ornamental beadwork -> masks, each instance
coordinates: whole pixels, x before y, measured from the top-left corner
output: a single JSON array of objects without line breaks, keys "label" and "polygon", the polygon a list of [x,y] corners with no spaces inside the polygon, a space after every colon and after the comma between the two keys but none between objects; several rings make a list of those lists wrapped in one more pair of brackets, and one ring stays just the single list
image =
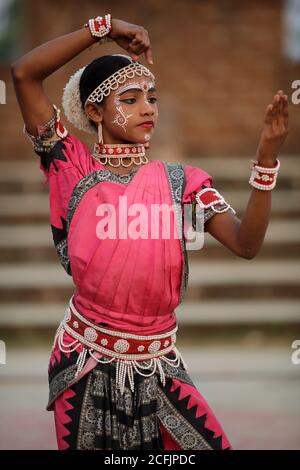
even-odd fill
[{"label": "ornamental beadwork", "polygon": [[127,340],[121,339],[119,339],[114,345],[114,349],[116,352],[123,353],[127,352],[130,346]]},{"label": "ornamental beadwork", "polygon": [[27,130],[25,124],[23,127],[23,132],[30,141],[32,143],[33,147],[36,152],[45,152],[49,153],[58,141],[66,137],[68,133],[68,131],[62,124],[60,120],[60,109],[54,104],[52,104],[54,110],[54,114],[51,119],[49,119],[47,123],[43,124],[43,130],[39,132],[39,136],[34,136]]},{"label": "ornamental beadwork", "polygon": [[137,350],[140,352],[143,352],[145,348],[143,345],[139,345],[141,346],[138,346]]},{"label": "ornamental beadwork", "polygon": [[216,188],[210,187],[204,187],[196,194],[195,198],[197,202],[202,209],[206,210],[211,208],[214,212],[218,213],[222,213],[227,211],[231,209],[235,215],[236,211],[227,203],[222,195],[218,192]]},{"label": "ornamental beadwork", "polygon": [[164,347],[166,348],[169,344],[169,342],[167,339],[164,343]]},{"label": "ornamental beadwork", "polygon": [[88,101],[93,103],[95,102],[100,103],[105,97],[109,95],[111,91],[116,90],[120,84],[124,83],[127,78],[133,78],[135,75],[140,76],[152,77],[150,78],[155,82],[155,78],[151,71],[143,65],[135,61],[129,56],[125,56],[130,60],[130,64],[118,70],[104,81],[90,94],[86,100],[84,105],[86,105]]},{"label": "ornamental beadwork", "polygon": [[151,343],[148,348],[149,353],[154,353],[158,351],[159,351],[159,350],[161,346],[161,342],[159,341],[155,341]]},{"label": "ornamental beadwork", "polygon": [[71,318],[71,312],[69,307],[68,306],[65,312],[65,322],[69,322]]},{"label": "ornamental beadwork", "polygon": [[87,341],[92,342],[93,342],[97,339],[98,335],[95,329],[89,327],[84,330],[84,337]]},{"label": "ornamental beadwork", "polygon": [[74,321],[73,323],[73,327],[77,329],[79,328],[79,325],[77,321]]},{"label": "ornamental beadwork", "polygon": [[[252,162],[251,173],[249,180],[249,183],[255,188],[262,190],[271,190],[275,188],[278,174],[280,166],[280,162],[277,158],[276,161],[275,166],[271,167],[263,167],[259,165],[257,160],[249,160]],[[263,183],[259,183],[260,180]]]},{"label": "ornamental beadwork", "polygon": [[108,344],[108,340],[106,338],[102,338],[104,339],[101,339],[100,343],[102,344],[100,345],[106,346]]},{"label": "ornamental beadwork", "polygon": [[264,181],[270,181],[268,180],[272,181],[273,179],[267,175],[262,175],[261,178],[259,178],[259,176],[256,177],[256,179],[262,179]]}]

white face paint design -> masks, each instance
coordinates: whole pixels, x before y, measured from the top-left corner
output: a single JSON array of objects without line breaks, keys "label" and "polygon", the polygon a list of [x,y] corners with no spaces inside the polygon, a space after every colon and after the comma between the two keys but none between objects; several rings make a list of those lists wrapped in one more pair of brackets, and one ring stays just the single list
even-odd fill
[{"label": "white face paint design", "polygon": [[[132,114],[126,115],[123,110],[120,100],[120,95],[126,91],[133,89],[138,89],[142,91],[144,95],[145,103],[147,103],[147,96],[149,89],[154,88],[154,83],[150,81],[145,80],[141,82],[132,82],[121,87],[119,87],[117,92],[114,98],[114,103],[118,112],[113,121],[113,123],[121,126],[126,133],[126,125],[128,121]],[[150,140],[150,135],[148,133],[145,137],[146,141]]]},{"label": "white face paint design", "polygon": [[117,108],[118,113],[113,121],[113,123],[115,123],[123,128],[123,129],[126,133],[126,127],[125,127],[128,121],[129,117],[133,116],[131,115],[133,114],[125,115],[125,114],[122,109],[122,106],[117,106],[116,110]]}]

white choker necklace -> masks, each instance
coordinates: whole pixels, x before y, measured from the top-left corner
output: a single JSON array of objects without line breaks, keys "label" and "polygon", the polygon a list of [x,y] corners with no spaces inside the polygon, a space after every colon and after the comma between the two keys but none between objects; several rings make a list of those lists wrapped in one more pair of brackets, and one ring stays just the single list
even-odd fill
[{"label": "white choker necklace", "polygon": [[[140,143],[134,144],[103,144],[95,143],[92,155],[95,159],[99,160],[103,165],[108,164],[113,167],[118,167],[122,166],[127,168],[133,164],[140,165],[148,163],[148,159],[146,155],[144,144]],[[129,163],[125,164],[123,159],[130,159]]]}]

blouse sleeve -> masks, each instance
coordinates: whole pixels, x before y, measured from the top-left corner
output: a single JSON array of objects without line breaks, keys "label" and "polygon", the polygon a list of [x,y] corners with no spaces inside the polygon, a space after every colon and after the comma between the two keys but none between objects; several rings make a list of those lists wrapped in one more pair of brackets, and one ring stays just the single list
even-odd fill
[{"label": "blouse sleeve", "polygon": [[60,119],[60,111],[54,103],[53,106],[53,116],[48,122],[38,126],[38,136],[31,135],[24,125],[23,132],[32,144],[34,152],[40,157],[40,168],[46,177],[48,183],[49,177],[67,169],[74,168],[83,177],[90,171],[92,163],[89,151],[85,144],[76,137],[70,133],[62,123]]},{"label": "blouse sleeve", "polygon": [[67,220],[68,206],[74,189],[78,182],[93,170],[94,160],[91,155],[87,146],[76,137],[69,132],[60,121],[60,110],[53,104],[54,111],[52,118],[46,123],[38,127],[38,131],[39,135],[36,137],[30,134],[24,125],[23,131],[32,143],[34,152],[40,157],[40,168],[46,178],[45,183],[49,190],[50,208],[50,222],[54,244],[62,265],[69,275],[71,272],[67,252]]},{"label": "blouse sleeve", "polygon": [[184,165],[185,176],[186,180],[185,188],[183,198],[183,203],[188,203],[192,204],[192,210],[193,222],[195,219],[196,203],[204,210],[204,230],[206,233],[206,222],[216,214],[225,212],[231,209],[235,215],[236,211],[226,202],[224,198],[213,185],[213,177],[208,173],[200,168],[189,165]]}]

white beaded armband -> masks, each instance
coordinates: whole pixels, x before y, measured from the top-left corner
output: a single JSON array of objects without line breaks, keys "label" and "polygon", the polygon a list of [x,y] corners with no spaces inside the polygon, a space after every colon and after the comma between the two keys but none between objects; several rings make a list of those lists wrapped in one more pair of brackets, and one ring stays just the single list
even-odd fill
[{"label": "white beaded armband", "polygon": [[58,141],[65,137],[68,133],[67,129],[64,127],[60,121],[60,110],[53,103],[54,112],[54,116],[46,123],[37,127],[38,132],[39,136],[34,136],[27,131],[25,124],[23,127],[23,132],[31,142],[35,151],[38,152],[50,152],[56,143]]},{"label": "white beaded armband", "polygon": [[231,209],[235,215],[236,211],[226,202],[224,198],[215,188],[209,187],[204,187],[196,194],[195,198],[201,208],[205,210],[204,221],[208,220],[214,213],[223,213]]}]

